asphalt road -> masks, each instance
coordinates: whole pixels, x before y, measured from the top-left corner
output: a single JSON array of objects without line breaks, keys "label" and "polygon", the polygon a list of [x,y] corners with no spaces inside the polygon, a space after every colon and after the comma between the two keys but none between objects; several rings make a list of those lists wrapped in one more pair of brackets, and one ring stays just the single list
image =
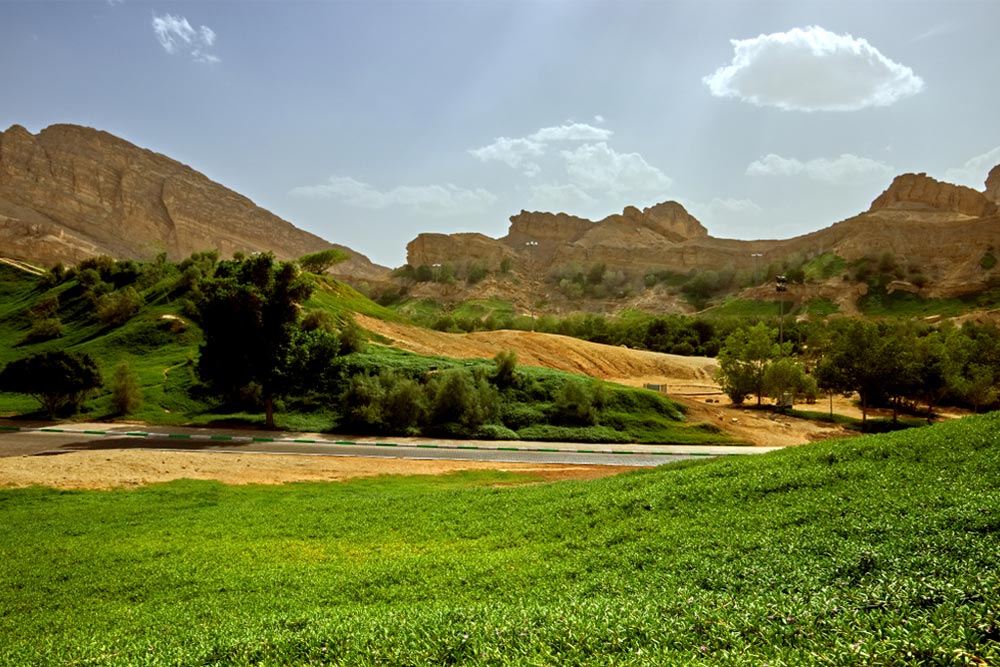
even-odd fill
[{"label": "asphalt road", "polygon": [[678,460],[725,455],[763,453],[773,448],[673,445],[591,445],[575,443],[464,441],[412,438],[353,438],[315,434],[198,428],[125,426],[110,424],[25,425],[0,419],[0,456],[53,455],[83,450],[136,449],[369,457],[436,460],[458,460],[599,465],[654,466]]}]

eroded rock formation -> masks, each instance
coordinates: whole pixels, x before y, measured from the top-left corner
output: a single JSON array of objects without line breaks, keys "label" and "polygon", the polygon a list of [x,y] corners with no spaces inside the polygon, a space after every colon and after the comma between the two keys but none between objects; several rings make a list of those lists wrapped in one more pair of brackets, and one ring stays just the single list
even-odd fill
[{"label": "eroded rock formation", "polygon": [[886,209],[901,210],[930,210],[951,212],[972,217],[979,217],[993,213],[997,210],[997,205],[983,194],[971,188],[942,182],[930,177],[923,173],[917,174],[907,173],[895,178],[889,188],[873,201],[869,211],[873,212]]},{"label": "eroded rock formation", "polygon": [[1000,207],[1000,165],[997,165],[990,171],[985,183],[986,187],[984,195],[999,207]]},{"label": "eroded rock formation", "polygon": [[[224,258],[236,252],[270,251],[283,260],[331,247],[331,243],[302,230],[185,165],[160,154],[139,147],[103,131],[72,125],[54,125],[34,135],[16,124],[0,135],[0,241],[5,255],[47,266],[57,262],[72,263],[99,253],[121,258],[149,259],[162,252],[175,261],[197,251],[217,249]],[[388,272],[348,248],[340,247],[352,256],[336,270],[371,280]]]}]

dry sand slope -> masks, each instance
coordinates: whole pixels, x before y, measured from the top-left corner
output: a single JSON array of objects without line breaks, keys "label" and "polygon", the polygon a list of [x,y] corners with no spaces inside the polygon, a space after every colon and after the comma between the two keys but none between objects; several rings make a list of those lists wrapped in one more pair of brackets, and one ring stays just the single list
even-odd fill
[{"label": "dry sand slope", "polygon": [[[687,406],[689,421],[713,423],[735,439],[761,446],[784,446],[848,435],[843,429],[785,417],[773,413],[737,409],[730,406],[712,376],[718,364],[712,358],[679,356],[598,344],[560,335],[508,330],[467,334],[444,333],[403,324],[384,321],[359,315],[356,320],[363,327],[392,341],[393,346],[416,353],[461,358],[491,358],[504,349],[516,351],[520,364],[568,371],[632,386],[641,386],[646,383],[666,384],[670,397]],[[722,402],[706,403],[707,398]]]}]

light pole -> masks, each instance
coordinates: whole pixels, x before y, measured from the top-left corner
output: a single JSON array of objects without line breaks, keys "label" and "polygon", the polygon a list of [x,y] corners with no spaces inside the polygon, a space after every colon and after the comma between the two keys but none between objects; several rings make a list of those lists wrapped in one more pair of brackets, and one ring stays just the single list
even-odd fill
[{"label": "light pole", "polygon": [[754,273],[753,277],[755,285],[759,279],[758,260],[765,255],[759,252],[755,252],[750,254],[750,255],[753,260],[753,265]]},{"label": "light pole", "polygon": [[779,295],[779,350],[783,350],[783,300],[780,295],[782,293],[787,291],[787,278],[783,274],[775,277],[776,284],[775,282],[776,291]]},{"label": "light pole", "polygon": [[536,267],[534,267],[535,251],[538,246],[538,241],[531,240],[525,242],[528,255],[529,291],[529,311],[531,319],[531,331],[534,332],[536,324],[534,309],[534,302],[535,296],[533,271]]}]

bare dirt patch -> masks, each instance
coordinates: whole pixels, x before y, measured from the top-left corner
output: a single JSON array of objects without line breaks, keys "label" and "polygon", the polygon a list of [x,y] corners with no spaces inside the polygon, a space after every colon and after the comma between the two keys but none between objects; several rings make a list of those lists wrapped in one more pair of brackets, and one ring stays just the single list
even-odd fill
[{"label": "bare dirt patch", "polygon": [[[823,439],[850,436],[849,432],[839,427],[784,416],[767,411],[747,410],[732,406],[713,378],[718,363],[713,358],[680,356],[599,344],[564,336],[543,333],[507,330],[466,334],[451,334],[359,316],[358,321],[361,326],[390,340],[394,346],[416,353],[461,358],[491,358],[504,349],[515,351],[521,364],[574,372],[631,386],[650,384],[666,385],[667,396],[687,407],[691,423],[711,423],[736,440],[760,446],[790,446]],[[837,409],[850,408],[846,401],[838,401]]]},{"label": "bare dirt patch", "polygon": [[635,468],[618,466],[606,466],[423,460],[322,456],[157,451],[141,450],[77,451],[53,456],[0,457],[0,486],[17,487],[40,485],[66,489],[100,489],[129,488],[181,479],[215,480],[227,484],[279,484],[304,481],[324,481],[335,482],[382,475],[436,475],[465,470],[500,470],[530,474],[548,481],[592,479],[614,475]]}]

